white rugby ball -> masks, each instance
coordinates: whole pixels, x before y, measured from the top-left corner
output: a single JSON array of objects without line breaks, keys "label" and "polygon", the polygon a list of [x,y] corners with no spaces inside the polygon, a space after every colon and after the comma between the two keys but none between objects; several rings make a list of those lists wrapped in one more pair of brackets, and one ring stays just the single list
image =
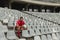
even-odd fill
[{"label": "white rugby ball", "polygon": [[23,24],[24,28],[28,28],[26,27],[28,26],[24,25]]}]

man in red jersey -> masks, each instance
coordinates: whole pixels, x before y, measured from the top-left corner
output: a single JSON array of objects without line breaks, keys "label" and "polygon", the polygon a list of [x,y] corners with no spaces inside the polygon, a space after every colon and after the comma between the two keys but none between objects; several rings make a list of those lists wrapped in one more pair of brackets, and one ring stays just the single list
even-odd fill
[{"label": "man in red jersey", "polygon": [[28,29],[24,27],[25,23],[23,19],[23,17],[19,17],[21,18],[17,20],[16,24],[17,34],[17,35],[20,39],[21,33],[20,31]]}]

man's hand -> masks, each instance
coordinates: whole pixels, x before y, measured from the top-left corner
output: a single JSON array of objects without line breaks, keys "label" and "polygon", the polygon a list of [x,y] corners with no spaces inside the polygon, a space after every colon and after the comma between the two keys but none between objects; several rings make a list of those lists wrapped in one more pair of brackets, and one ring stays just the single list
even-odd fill
[{"label": "man's hand", "polygon": [[16,28],[18,29],[16,30],[20,30],[20,26]]}]

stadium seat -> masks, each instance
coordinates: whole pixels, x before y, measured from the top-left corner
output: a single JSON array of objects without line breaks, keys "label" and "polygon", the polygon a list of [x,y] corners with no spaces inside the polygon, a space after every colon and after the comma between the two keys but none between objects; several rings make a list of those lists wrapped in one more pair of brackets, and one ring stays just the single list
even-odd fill
[{"label": "stadium seat", "polygon": [[14,21],[14,26],[16,26],[16,21],[18,20],[18,16],[15,16]]},{"label": "stadium seat", "polygon": [[32,11],[32,9],[29,9],[29,11]]},{"label": "stadium seat", "polygon": [[57,38],[60,40],[60,34],[58,33],[56,33]]},{"label": "stadium seat", "polygon": [[40,26],[42,25],[39,24],[37,25],[36,26],[37,29],[41,29]]},{"label": "stadium seat", "polygon": [[0,32],[7,32],[8,31],[7,26],[1,25],[0,26]]},{"label": "stadium seat", "polygon": [[53,32],[52,28],[49,28],[49,32],[52,33]]},{"label": "stadium seat", "polygon": [[52,39],[54,40],[58,40],[58,38],[55,33],[52,33]]},{"label": "stadium seat", "polygon": [[41,32],[42,34],[46,34],[46,30],[43,28],[41,28]]},{"label": "stadium seat", "polygon": [[8,26],[9,27],[14,27],[14,16],[13,16],[9,19]]},{"label": "stadium seat", "polygon": [[2,25],[2,22],[0,22],[0,25]]},{"label": "stadium seat", "polygon": [[34,29],[30,29],[29,31],[31,36],[35,36],[36,35]]},{"label": "stadium seat", "polygon": [[27,37],[33,37],[29,34],[31,33],[27,30],[23,30],[22,32],[22,36],[25,37],[29,38]]},{"label": "stadium seat", "polygon": [[47,8],[46,12],[50,12],[49,8],[48,10]]},{"label": "stadium seat", "polygon": [[34,40],[41,40],[40,36],[34,36]]},{"label": "stadium seat", "polygon": [[36,29],[35,32],[36,35],[41,35],[41,33],[39,29]]},{"label": "stadium seat", "polygon": [[9,30],[7,33],[7,38],[11,40],[15,40],[19,38],[16,36],[14,31],[13,30]]},{"label": "stadium seat", "polygon": [[42,12],[45,12],[45,9],[42,9]]},{"label": "stadium seat", "polygon": [[4,32],[8,32],[8,30],[7,26],[3,25],[2,28],[2,29]]},{"label": "stadium seat", "polygon": [[8,19],[3,19],[3,23],[6,23],[4,24],[8,23]]},{"label": "stadium seat", "polygon": [[41,39],[43,40],[47,40],[47,39],[46,35],[41,35]]},{"label": "stadium seat", "polygon": [[5,36],[4,32],[0,32],[0,40],[7,40],[7,38]]},{"label": "stadium seat", "polygon": [[29,30],[32,29],[32,26],[30,25],[29,24],[27,29]]},{"label": "stadium seat", "polygon": [[34,9],[34,12],[38,12],[38,10],[36,9]]},{"label": "stadium seat", "polygon": [[21,40],[27,40],[24,38],[20,38],[22,39],[18,39]]},{"label": "stadium seat", "polygon": [[47,36],[47,40],[53,40],[51,35],[49,33]]}]

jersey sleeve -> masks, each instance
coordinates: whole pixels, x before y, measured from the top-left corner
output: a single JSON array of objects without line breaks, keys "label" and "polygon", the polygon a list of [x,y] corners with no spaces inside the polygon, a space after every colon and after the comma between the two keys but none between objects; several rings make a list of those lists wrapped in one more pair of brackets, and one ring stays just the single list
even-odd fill
[{"label": "jersey sleeve", "polygon": [[23,26],[25,24],[24,20],[23,22]]},{"label": "jersey sleeve", "polygon": [[19,21],[16,21],[16,26],[19,26]]}]

